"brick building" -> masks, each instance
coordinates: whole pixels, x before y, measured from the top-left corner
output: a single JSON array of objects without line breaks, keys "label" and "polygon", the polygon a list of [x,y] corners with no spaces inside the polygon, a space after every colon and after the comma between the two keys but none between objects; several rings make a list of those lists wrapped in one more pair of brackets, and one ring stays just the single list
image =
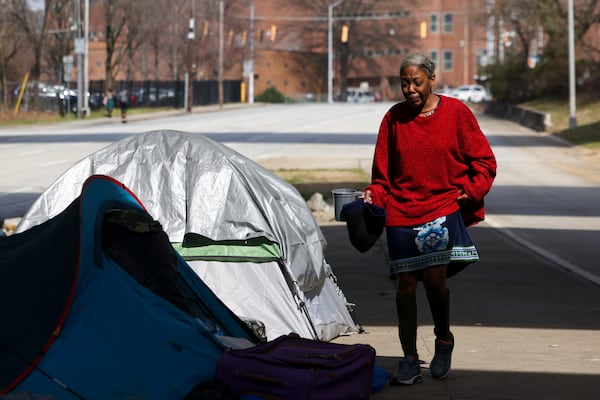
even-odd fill
[{"label": "brick building", "polygon": [[[360,8],[361,2],[341,1],[332,10],[333,41],[334,49],[333,68],[334,72],[333,87],[336,94],[341,90],[340,60],[347,58],[347,86],[358,86],[365,83],[389,100],[401,98],[397,68],[405,55],[418,51],[430,55],[436,63],[438,88],[476,82],[480,65],[485,61],[489,46],[486,19],[481,15],[485,9],[485,0],[436,0],[425,2],[399,0],[375,2],[372,8]],[[273,86],[290,98],[324,100],[328,90],[328,9],[295,8],[286,0],[255,0],[251,2],[230,2],[223,25],[225,51],[222,74],[225,79],[249,80],[249,59],[254,61],[254,93],[258,94]],[[205,17],[198,15],[197,20],[197,42],[193,49],[194,67],[194,79],[216,79],[216,63],[206,61],[216,59],[216,40],[218,16]],[[90,43],[90,80],[104,79],[105,53],[103,49],[101,12],[96,9],[96,35]],[[150,71],[146,65],[153,56],[149,54],[137,54],[134,61],[133,79],[148,79],[157,75],[156,68]],[[179,69],[174,70],[171,62],[163,55],[158,69],[161,80],[182,79],[185,68],[181,60]],[[203,38],[201,30],[202,20],[212,31]],[[127,78],[127,68],[121,68],[116,80]],[[340,35],[344,25],[347,29],[347,40],[342,44]],[[250,19],[250,6],[254,3],[254,20]]]},{"label": "brick building", "polygon": [[[394,1],[391,9],[388,2],[359,15],[353,14],[351,9],[342,9],[343,3],[333,9],[334,54],[334,92],[338,93],[340,86],[340,67],[338,61],[345,46],[352,47],[350,51],[347,86],[357,86],[365,82],[388,99],[400,98],[398,67],[405,55],[414,52],[422,52],[431,56],[437,65],[437,83],[439,88],[446,86],[453,87],[478,81],[480,67],[486,60],[489,44],[487,32],[487,21],[483,15],[485,2],[480,0],[437,0],[425,2]],[[271,26],[277,26],[275,40],[262,40],[255,48],[255,87],[258,94],[270,86],[274,86],[288,96],[301,97],[307,94],[318,95],[327,92],[327,10],[321,15],[312,14],[313,20],[302,20],[299,14],[294,14],[298,19],[287,19],[281,16],[287,10],[278,6],[275,1],[255,0],[255,15],[261,18],[255,23],[256,30],[270,33]],[[349,26],[348,43],[340,44],[342,25]],[[311,36],[305,49],[296,45],[309,30]],[[320,45],[316,43],[316,33],[320,34]]]}]

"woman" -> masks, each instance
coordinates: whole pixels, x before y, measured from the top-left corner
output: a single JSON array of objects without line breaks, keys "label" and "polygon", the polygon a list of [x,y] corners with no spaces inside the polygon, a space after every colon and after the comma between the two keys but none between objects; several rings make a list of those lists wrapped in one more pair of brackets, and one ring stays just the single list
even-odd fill
[{"label": "woman", "polygon": [[417,330],[416,288],[419,281],[423,282],[434,323],[435,343],[435,354],[430,364],[430,374],[437,379],[444,379],[449,374],[454,341],[450,326],[450,298],[446,279],[479,259],[477,251],[464,227],[482,220],[484,215],[483,199],[490,189],[496,173],[496,161],[488,142],[469,108],[457,99],[434,94],[435,64],[423,54],[413,54],[406,58],[400,68],[402,91],[406,101],[394,105],[382,119],[374,154],[371,183],[364,192],[365,201],[385,208],[390,275],[397,280],[396,304],[400,339],[404,355],[399,364],[399,370],[390,383],[394,385],[408,385],[422,381],[416,342]]}]

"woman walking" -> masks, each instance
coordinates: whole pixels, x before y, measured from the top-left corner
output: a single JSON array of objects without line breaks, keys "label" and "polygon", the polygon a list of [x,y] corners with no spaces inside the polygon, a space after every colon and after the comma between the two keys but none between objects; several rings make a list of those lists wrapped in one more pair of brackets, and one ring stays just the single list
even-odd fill
[{"label": "woman walking", "polygon": [[364,192],[365,201],[385,208],[390,275],[397,281],[396,303],[399,336],[404,355],[399,364],[398,372],[391,381],[391,385],[408,385],[422,381],[417,344],[417,315],[416,292],[419,281],[423,283],[434,322],[435,354],[429,366],[430,374],[437,379],[445,379],[449,374],[454,343],[454,337],[450,329],[450,294],[446,280],[479,259],[478,253],[465,227],[484,219],[483,199],[490,189],[496,173],[496,160],[489,144],[471,110],[459,100],[432,93],[435,80],[435,64],[423,54],[412,54],[404,60],[400,68],[402,91],[406,101],[394,105],[382,119],[375,148],[371,183]]}]

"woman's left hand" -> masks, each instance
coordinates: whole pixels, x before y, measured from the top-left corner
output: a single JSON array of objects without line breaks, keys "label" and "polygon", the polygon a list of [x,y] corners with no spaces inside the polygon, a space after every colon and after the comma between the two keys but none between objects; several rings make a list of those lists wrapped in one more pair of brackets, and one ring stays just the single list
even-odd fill
[{"label": "woman's left hand", "polygon": [[373,203],[372,193],[370,189],[369,191],[368,189],[364,191],[362,196],[359,198],[362,198],[363,199],[365,203]]},{"label": "woman's left hand", "polygon": [[464,190],[463,188],[459,188],[458,191],[459,196],[455,199],[460,203],[465,202],[469,200],[469,196],[468,195]]}]

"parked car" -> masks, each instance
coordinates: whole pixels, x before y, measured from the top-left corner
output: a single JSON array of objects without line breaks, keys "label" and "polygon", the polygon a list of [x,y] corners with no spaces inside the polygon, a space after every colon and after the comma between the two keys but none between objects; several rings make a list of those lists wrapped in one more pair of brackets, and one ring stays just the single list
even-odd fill
[{"label": "parked car", "polygon": [[354,103],[367,103],[375,101],[375,97],[372,91],[367,89],[357,88],[347,88],[347,101]]},{"label": "parked car", "polygon": [[471,85],[462,85],[450,91],[450,96],[460,99],[461,101],[468,102],[478,103],[484,101],[488,101],[492,99],[489,93],[485,87],[481,85],[475,84]]}]

